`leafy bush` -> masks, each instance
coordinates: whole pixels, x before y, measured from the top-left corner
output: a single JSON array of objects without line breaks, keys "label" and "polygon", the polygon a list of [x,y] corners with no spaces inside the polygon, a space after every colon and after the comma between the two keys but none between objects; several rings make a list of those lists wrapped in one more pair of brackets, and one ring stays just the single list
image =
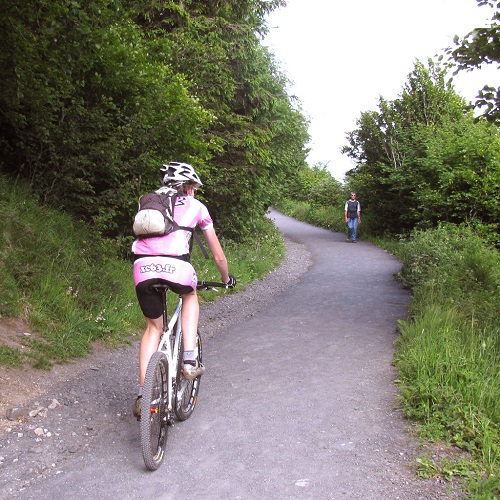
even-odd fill
[{"label": "leafy bush", "polygon": [[266,28],[266,15],[280,5],[280,1],[264,2],[205,2],[122,2],[118,0],[88,0],[84,2],[55,2],[47,0],[10,0],[0,16],[1,47],[0,56],[0,171],[27,180],[43,201],[86,221],[108,238],[131,236],[130,222],[138,196],[158,185],[158,168],[164,161],[183,161],[194,164],[204,182],[203,191],[220,233],[234,239],[253,231],[285,179],[306,163],[307,124],[298,104],[287,95],[287,81],[269,51],[259,43]]},{"label": "leafy bush", "polygon": [[500,263],[498,251],[485,246],[484,242],[467,226],[456,226],[452,224],[441,224],[435,230],[417,231],[401,247],[398,254],[403,263],[401,275],[402,280],[413,288],[417,299],[413,302],[420,303],[418,296],[422,301],[429,302],[433,299],[442,304],[447,303],[459,309],[468,317],[475,317],[477,321],[494,324],[500,307],[500,297],[498,293],[500,285]]},{"label": "leafy bush", "polygon": [[0,257],[0,261],[3,271],[0,292],[1,315],[14,316],[22,314],[24,318],[42,337],[32,336],[27,341],[29,348],[26,353],[36,367],[49,367],[53,361],[62,361],[87,354],[92,349],[92,341],[98,339],[122,341],[142,322],[139,313],[129,306],[135,303],[135,294],[130,277],[130,264],[117,259],[113,244],[100,239],[83,224],[62,213],[38,206],[28,187],[13,184],[4,177],[0,177],[0,230],[5,242]]},{"label": "leafy bush", "polygon": [[418,421],[422,434],[431,439],[443,439],[472,453],[482,464],[483,469],[493,478],[500,472],[500,399],[497,394],[500,383],[500,328],[498,324],[498,312],[500,308],[500,261],[498,251],[487,247],[468,227],[446,224],[432,230],[414,232],[412,238],[399,245],[398,255],[403,262],[401,278],[413,288],[414,294],[409,320],[400,322],[401,336],[397,339],[395,362],[398,368],[403,404],[407,416]]}]

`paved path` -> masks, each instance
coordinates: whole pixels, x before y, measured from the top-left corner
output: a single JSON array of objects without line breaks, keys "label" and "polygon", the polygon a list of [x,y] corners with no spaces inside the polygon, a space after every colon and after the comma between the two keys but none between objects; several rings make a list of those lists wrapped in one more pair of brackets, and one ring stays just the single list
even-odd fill
[{"label": "paved path", "polygon": [[[409,296],[392,277],[401,266],[391,255],[366,242],[346,244],[344,235],[312,227],[273,212],[272,217],[287,238],[306,245],[314,261],[308,272],[291,288],[283,292],[253,317],[224,329],[205,343],[204,356],[208,371],[202,382],[198,408],[191,419],[174,427],[170,434],[166,463],[155,473],[146,472],[142,461],[137,422],[119,416],[132,397],[130,368],[121,353],[101,371],[101,385],[86,389],[79,397],[108,401],[98,425],[94,420],[87,432],[98,432],[100,437],[58,466],[60,474],[51,474],[27,487],[18,497],[53,499],[67,498],[254,499],[407,499],[443,497],[443,487],[435,482],[416,480],[409,464],[416,447],[406,430],[407,424],[396,407],[395,371],[391,364],[398,319],[405,317]],[[124,381],[110,387],[108,381],[122,371]],[[71,412],[64,408],[63,418],[71,418]]]}]

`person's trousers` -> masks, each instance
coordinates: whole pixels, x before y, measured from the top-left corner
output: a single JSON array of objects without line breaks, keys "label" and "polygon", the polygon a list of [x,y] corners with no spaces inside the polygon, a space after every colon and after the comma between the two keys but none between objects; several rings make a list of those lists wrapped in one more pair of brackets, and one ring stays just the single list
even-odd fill
[{"label": "person's trousers", "polygon": [[355,218],[349,218],[348,221],[348,238],[352,239],[352,241],[356,241],[357,229],[358,223],[358,219],[357,217]]}]

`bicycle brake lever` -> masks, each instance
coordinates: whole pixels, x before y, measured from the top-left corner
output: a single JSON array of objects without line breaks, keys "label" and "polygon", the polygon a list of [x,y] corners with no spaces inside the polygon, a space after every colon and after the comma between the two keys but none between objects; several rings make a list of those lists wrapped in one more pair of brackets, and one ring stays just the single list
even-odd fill
[{"label": "bicycle brake lever", "polygon": [[199,286],[198,290],[202,290],[209,291],[209,290],[214,291],[219,293],[219,290],[217,288],[208,286],[206,285],[201,285],[203,286]]}]

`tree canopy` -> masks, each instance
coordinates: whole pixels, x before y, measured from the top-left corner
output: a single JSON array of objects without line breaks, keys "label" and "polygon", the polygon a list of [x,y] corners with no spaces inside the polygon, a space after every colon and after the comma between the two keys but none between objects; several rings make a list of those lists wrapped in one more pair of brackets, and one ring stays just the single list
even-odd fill
[{"label": "tree canopy", "polygon": [[[463,37],[455,37],[455,48],[449,48],[447,52],[451,55],[451,58],[456,64],[458,71],[463,70],[470,71],[484,65],[495,64],[500,68],[500,2],[497,0],[476,0],[479,6],[488,6],[494,10],[490,24],[485,27],[480,27],[475,29]],[[485,85],[478,93],[477,99],[475,104],[479,109],[484,109],[483,116],[490,122],[500,123],[500,86]]]},{"label": "tree canopy", "polygon": [[444,68],[430,60],[427,67],[417,61],[399,97],[392,102],[380,98],[378,111],[363,112],[357,122],[357,128],[347,134],[348,145],[342,150],[358,164],[348,175],[348,182],[360,195],[373,232],[403,233],[415,227],[432,227],[442,220],[457,223],[470,221],[483,226],[491,234],[497,233],[500,216],[500,136],[498,128],[482,120],[476,122],[465,101],[455,92]]},{"label": "tree canopy", "polygon": [[263,215],[282,179],[306,163],[307,123],[298,104],[289,98],[286,91],[288,82],[259,38],[266,30],[265,15],[285,2],[254,0],[234,1],[90,0],[82,4],[74,0],[14,0],[6,6],[0,22],[2,45],[0,52],[0,169],[12,176],[26,178],[43,202],[58,206],[91,223],[106,236],[130,235],[130,222],[139,194],[158,185],[158,167],[167,160],[192,162],[205,183],[201,193],[223,233],[234,238],[251,230],[253,222]]}]

